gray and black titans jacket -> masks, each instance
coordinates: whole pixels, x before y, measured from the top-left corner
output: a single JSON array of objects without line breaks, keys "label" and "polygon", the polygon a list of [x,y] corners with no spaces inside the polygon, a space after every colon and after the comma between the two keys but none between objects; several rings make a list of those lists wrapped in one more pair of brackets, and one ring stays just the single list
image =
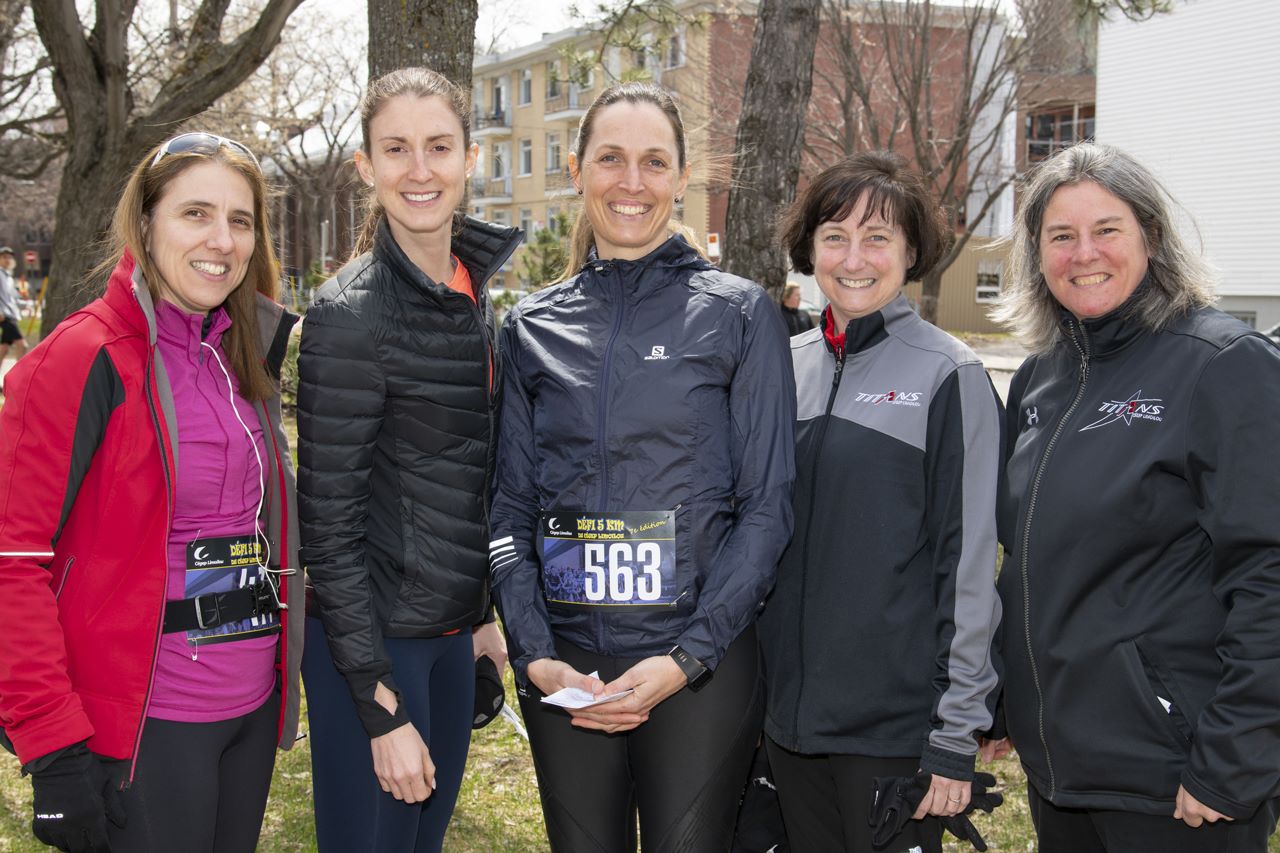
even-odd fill
[{"label": "gray and black titans jacket", "polygon": [[767,681],[766,732],[782,747],[798,753],[921,758],[921,768],[954,779],[972,778],[977,733],[991,726],[997,677],[990,646],[1001,613],[994,585],[996,551],[995,502],[1001,456],[1001,406],[980,361],[966,346],[918,317],[901,294],[881,310],[849,323],[841,352],[824,335],[830,319],[791,340],[798,396],[796,529],[758,627]]},{"label": "gray and black titans jacket", "polygon": [[303,559],[336,666],[346,678],[369,736],[381,735],[407,721],[402,702],[394,718],[372,700],[377,681],[396,689],[382,637],[433,637],[482,622],[489,607],[487,497],[493,457],[493,437],[497,381],[493,317],[484,284],[520,243],[521,232],[468,219],[451,248],[470,273],[475,299],[429,279],[399,248],[383,220],[373,250],[348,263],[319,292],[303,323],[299,364],[299,500]]},{"label": "gray and black titans jacket", "polygon": [[[518,678],[535,658],[556,657],[553,635],[596,653],[632,657],[667,653],[676,643],[713,671],[729,645],[751,622],[773,581],[777,560],[792,533],[794,388],[784,326],[775,305],[758,285],[715,269],[679,237],[673,237],[639,260],[592,260],[573,278],[526,298],[507,316],[503,329],[504,391],[492,525],[493,584]],[[674,601],[663,607],[549,605],[543,593],[539,515],[542,510],[566,512],[674,511],[676,582]]]},{"label": "gray and black titans jacket", "polygon": [[1156,333],[1125,317],[1125,309],[1083,323],[1065,316],[1063,340],[1050,351],[1027,360],[1013,380],[1007,417],[1012,443],[1000,500],[1000,538],[1007,552],[998,584],[1006,614],[1001,647],[1007,675],[1003,702],[1008,729],[1033,787],[1054,805],[1172,815],[1179,784],[1199,801],[1228,816],[1246,820],[1263,801],[1280,795],[1280,417],[1280,353],[1268,340],[1218,310],[1200,309]]}]

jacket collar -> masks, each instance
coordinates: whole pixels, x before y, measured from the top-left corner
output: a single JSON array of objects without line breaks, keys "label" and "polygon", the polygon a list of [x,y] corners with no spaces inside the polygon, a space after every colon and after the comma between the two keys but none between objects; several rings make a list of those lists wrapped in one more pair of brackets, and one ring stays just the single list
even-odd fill
[{"label": "jacket collar", "polygon": [[916,315],[904,294],[900,293],[880,310],[850,321],[843,331],[835,327],[833,315],[829,304],[822,312],[821,325],[828,349],[838,355],[853,355],[869,349],[884,340],[892,330]]},{"label": "jacket collar", "polygon": [[645,256],[632,260],[614,259],[600,260],[594,247],[590,250],[587,261],[579,272],[586,273],[601,273],[612,272],[621,280],[624,292],[628,294],[644,293],[665,285],[669,280],[668,276],[652,274],[662,270],[684,269],[691,270],[706,270],[715,269],[713,265],[699,254],[681,234],[672,234],[658,246]]},{"label": "jacket collar", "polygon": [[154,347],[157,337],[154,304],[141,270],[130,252],[126,249],[110,275],[102,301],[128,324],[146,337],[149,345]]},{"label": "jacket collar", "polygon": [[1150,284],[1149,272],[1126,301],[1109,313],[1096,318],[1080,320],[1064,308],[1059,309],[1062,333],[1068,347],[1078,347],[1090,358],[1105,358],[1124,349],[1150,332],[1150,328],[1134,315],[1134,308],[1139,296]]},{"label": "jacket collar", "polygon": [[[462,230],[451,239],[451,251],[467,268],[478,299],[483,295],[485,284],[502,266],[524,239],[521,229],[488,223],[466,216]],[[374,243],[373,253],[376,259],[393,270],[402,280],[412,282],[426,289],[447,288],[447,284],[433,281],[410,260],[391,234],[385,215],[379,223]]]}]

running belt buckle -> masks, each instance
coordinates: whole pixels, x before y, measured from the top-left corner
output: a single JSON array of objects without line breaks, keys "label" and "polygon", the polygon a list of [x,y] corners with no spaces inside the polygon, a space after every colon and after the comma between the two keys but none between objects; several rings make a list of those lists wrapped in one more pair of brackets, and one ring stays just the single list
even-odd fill
[{"label": "running belt buckle", "polygon": [[[195,611],[196,619],[199,629],[204,630],[219,626],[221,614],[217,593],[206,593],[192,598]],[[208,600],[211,605],[213,614],[206,620],[203,602]]]}]

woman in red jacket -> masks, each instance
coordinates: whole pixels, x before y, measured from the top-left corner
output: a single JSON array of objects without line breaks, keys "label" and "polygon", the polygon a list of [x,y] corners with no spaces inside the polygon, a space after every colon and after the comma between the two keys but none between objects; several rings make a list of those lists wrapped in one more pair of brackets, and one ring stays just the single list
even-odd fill
[{"label": "woman in red jacket", "polygon": [[132,173],[114,216],[111,273],[104,296],[68,318],[7,376],[0,437],[0,641],[0,726],[34,783],[34,835],[43,842],[69,851],[251,851],[256,846],[277,746],[290,747],[297,727],[301,619],[288,620],[289,603],[300,616],[302,584],[289,582],[296,555],[293,476],[281,423],[278,372],[294,317],[274,301],[279,277],[268,230],[265,182],[254,156],[241,144],[203,132],[176,136],[149,152]]}]

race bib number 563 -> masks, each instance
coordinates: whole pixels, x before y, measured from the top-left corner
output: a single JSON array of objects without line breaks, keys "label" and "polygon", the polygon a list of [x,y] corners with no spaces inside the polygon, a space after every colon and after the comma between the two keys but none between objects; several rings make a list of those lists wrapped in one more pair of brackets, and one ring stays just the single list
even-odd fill
[{"label": "race bib number 563", "polygon": [[550,603],[585,606],[666,606],[678,599],[675,551],[674,511],[635,511],[596,513],[546,511],[541,516],[544,594]]}]

